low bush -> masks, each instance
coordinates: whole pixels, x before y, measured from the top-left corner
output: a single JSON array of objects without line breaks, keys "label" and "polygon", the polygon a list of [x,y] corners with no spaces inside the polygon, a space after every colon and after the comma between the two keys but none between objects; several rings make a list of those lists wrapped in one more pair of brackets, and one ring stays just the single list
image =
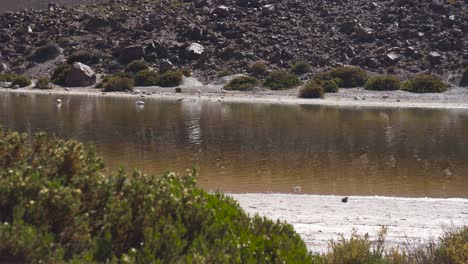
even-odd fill
[{"label": "low bush", "polygon": [[40,89],[51,89],[50,83],[50,79],[47,77],[42,77],[38,79],[36,84],[35,87],[35,88]]},{"label": "low bush", "polygon": [[118,77],[113,77],[108,80],[103,86],[104,87],[104,91],[108,92],[117,91],[132,91],[134,87],[134,80],[131,78],[127,77],[117,76]]},{"label": "low bush", "polygon": [[339,86],[335,80],[330,80],[322,82],[322,87],[324,92],[329,93],[335,93],[339,91]]},{"label": "low bush", "polygon": [[161,73],[159,79],[159,83],[158,85],[162,87],[173,87],[178,86],[181,84],[182,84],[183,79],[183,75],[179,72],[170,70],[166,72],[162,74]]},{"label": "low bush", "polygon": [[192,75],[192,73],[190,69],[186,68],[182,68],[178,70],[180,71],[179,72],[184,76],[187,77],[191,77]]},{"label": "low bush", "polygon": [[459,85],[463,87],[467,87],[468,85],[468,66],[464,71]]},{"label": "low bush", "polygon": [[304,61],[300,61],[296,63],[291,67],[291,72],[292,72],[297,75],[301,75],[310,72],[311,68],[311,66],[306,62]]},{"label": "low bush", "polygon": [[26,87],[30,85],[32,83],[30,79],[24,76],[15,74],[0,74],[0,82],[11,82],[11,86],[13,86],[17,85],[20,87]]},{"label": "low bush", "polygon": [[220,70],[217,74],[217,75],[219,78],[227,76],[230,76],[234,74],[234,72],[232,70],[228,69],[224,69]]},{"label": "low bush", "polygon": [[237,90],[242,91],[251,90],[256,86],[258,82],[256,78],[251,76],[240,76],[232,79],[229,83],[224,86],[224,89],[229,90]]},{"label": "low bush", "polygon": [[252,75],[257,76],[264,76],[268,73],[268,69],[265,63],[264,63],[260,61],[256,61],[250,65],[249,70],[250,71]]},{"label": "low bush", "polygon": [[0,258],[15,263],[311,263],[312,259],[304,243],[291,225],[257,216],[249,217],[232,198],[219,194],[209,194],[195,186],[195,171],[181,177],[169,172],[162,176],[145,175],[139,172],[129,173],[122,170],[108,176],[101,158],[97,156],[94,150],[74,141],[66,141],[39,134],[28,136],[0,130]]},{"label": "low bush", "polygon": [[134,79],[135,81],[135,85],[140,86],[156,86],[158,85],[160,81],[160,77],[159,73],[149,69],[144,70],[140,71],[135,75]]},{"label": "low bush", "polygon": [[353,67],[338,67],[340,68],[335,68],[330,70],[328,73],[331,78],[331,79],[338,78],[342,80],[343,82],[341,86],[339,87],[346,88],[350,88],[362,86],[364,85],[368,78],[368,75],[366,71],[359,68]]},{"label": "low bush", "polygon": [[68,65],[69,64],[72,64],[76,62],[79,62],[87,65],[91,65],[96,64],[100,62],[100,57],[94,53],[89,51],[80,51],[70,55],[67,60]]},{"label": "low bush", "polygon": [[266,78],[264,84],[266,86],[273,90],[280,90],[292,88],[299,85],[301,83],[297,76],[289,73],[285,71],[274,71],[269,74]]},{"label": "low bush", "polygon": [[61,54],[61,49],[56,43],[50,42],[36,49],[34,53],[31,55],[30,59],[37,62],[43,62],[51,60],[55,58]]},{"label": "low bush", "polygon": [[143,60],[135,60],[131,62],[130,62],[125,69],[125,72],[135,74],[141,71],[149,69],[149,65]]},{"label": "low bush", "polygon": [[56,68],[52,74],[51,79],[52,82],[57,85],[65,85],[67,72],[68,73],[71,69],[73,67],[69,64],[61,64]]},{"label": "low bush", "polygon": [[367,81],[364,87],[367,90],[384,91],[388,91],[399,90],[401,85],[399,80],[396,76],[390,75],[383,75],[385,76],[380,76],[370,77]]},{"label": "low bush", "polygon": [[322,87],[319,83],[312,81],[310,81],[305,84],[301,88],[299,92],[299,97],[302,98],[324,98],[324,91]]},{"label": "low bush", "polygon": [[448,85],[439,79],[433,76],[425,74],[417,75],[403,83],[402,90],[403,90],[415,93],[439,93],[447,91]]}]

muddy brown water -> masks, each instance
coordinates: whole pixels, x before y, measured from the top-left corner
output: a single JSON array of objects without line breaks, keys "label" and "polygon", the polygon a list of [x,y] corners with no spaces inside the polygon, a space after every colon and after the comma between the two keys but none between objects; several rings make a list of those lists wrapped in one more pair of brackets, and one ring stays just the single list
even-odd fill
[{"label": "muddy brown water", "polygon": [[[0,93],[0,126],[24,132],[47,131],[60,137],[76,139],[95,146],[110,168],[115,169],[121,164],[131,169],[138,168],[146,172],[160,174],[167,170],[183,173],[187,168],[198,167],[200,173],[198,184],[205,189],[236,193],[265,192],[292,193],[294,186],[302,186],[302,193],[315,194],[405,196],[410,197],[468,197],[468,110],[454,110],[340,107],[301,105],[249,104],[213,102],[148,100],[143,108],[135,104],[137,98],[119,98],[88,96],[26,95],[8,93]],[[55,102],[58,97],[64,101],[59,108]]]}]

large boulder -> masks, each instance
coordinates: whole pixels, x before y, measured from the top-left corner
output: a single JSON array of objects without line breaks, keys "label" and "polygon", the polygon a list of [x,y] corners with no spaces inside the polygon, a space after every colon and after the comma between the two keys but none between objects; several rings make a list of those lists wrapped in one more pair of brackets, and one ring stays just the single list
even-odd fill
[{"label": "large boulder", "polygon": [[82,87],[94,85],[96,81],[96,75],[94,71],[88,66],[79,62],[75,62],[72,66],[72,68],[67,72],[65,81],[65,85],[71,87]]},{"label": "large boulder", "polygon": [[132,45],[134,46],[129,46],[125,47],[120,51],[119,60],[121,62],[125,64],[126,64],[132,61],[141,59],[143,58],[145,54],[145,50],[143,46],[139,45]]},{"label": "large boulder", "polygon": [[203,55],[204,51],[204,47],[200,44],[196,43],[191,43],[185,50],[185,57],[189,59],[197,59],[201,57]]},{"label": "large boulder", "polygon": [[226,17],[228,16],[230,12],[229,8],[223,5],[220,5],[212,10],[211,13],[218,16],[219,17]]}]

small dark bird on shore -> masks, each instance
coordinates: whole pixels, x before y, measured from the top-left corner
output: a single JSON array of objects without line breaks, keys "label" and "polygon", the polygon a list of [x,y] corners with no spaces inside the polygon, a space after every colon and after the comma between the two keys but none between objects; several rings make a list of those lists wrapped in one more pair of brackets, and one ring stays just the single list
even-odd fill
[{"label": "small dark bird on shore", "polygon": [[344,203],[347,203],[348,201],[348,197],[344,197],[344,199],[343,197],[341,201]]}]

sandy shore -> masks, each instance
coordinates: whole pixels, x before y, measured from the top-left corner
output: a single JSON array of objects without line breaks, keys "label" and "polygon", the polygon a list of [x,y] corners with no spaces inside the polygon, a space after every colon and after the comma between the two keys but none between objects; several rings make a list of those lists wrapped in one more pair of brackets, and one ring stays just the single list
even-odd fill
[{"label": "sandy shore", "polygon": [[313,251],[325,251],[329,240],[338,238],[340,233],[348,237],[354,227],[361,233],[369,233],[370,237],[375,237],[375,233],[382,226],[388,226],[387,245],[392,246],[401,245],[408,241],[425,241],[429,238],[439,236],[443,229],[449,227],[459,227],[468,225],[468,199],[399,198],[391,197],[380,197],[358,196],[349,197],[348,203],[341,203],[341,197],[325,195],[264,194],[231,194],[249,214],[258,214],[273,219],[279,219],[290,223],[305,241],[309,249]]},{"label": "sandy shore", "polygon": [[204,85],[193,78],[186,78],[183,85],[181,85],[182,93],[176,93],[174,88],[152,87],[135,87],[141,93],[112,92],[104,93],[97,89],[91,87],[85,88],[69,88],[68,91],[64,88],[56,87],[50,90],[39,90],[28,87],[14,90],[6,88],[0,88],[0,92],[22,93],[45,94],[52,94],[57,96],[72,95],[104,96],[119,97],[133,97],[137,100],[151,100],[155,99],[178,100],[218,101],[229,102],[252,103],[285,104],[297,104],[339,106],[387,107],[436,108],[468,109],[468,88],[455,87],[444,93],[440,94],[417,94],[401,91],[382,92],[376,91],[367,91],[362,88],[342,89],[337,93],[333,94],[327,94],[325,99],[302,99],[297,97],[299,88],[282,91],[275,91],[259,88],[252,91],[245,92],[233,91],[221,92],[222,85],[216,84],[208,85]]}]

